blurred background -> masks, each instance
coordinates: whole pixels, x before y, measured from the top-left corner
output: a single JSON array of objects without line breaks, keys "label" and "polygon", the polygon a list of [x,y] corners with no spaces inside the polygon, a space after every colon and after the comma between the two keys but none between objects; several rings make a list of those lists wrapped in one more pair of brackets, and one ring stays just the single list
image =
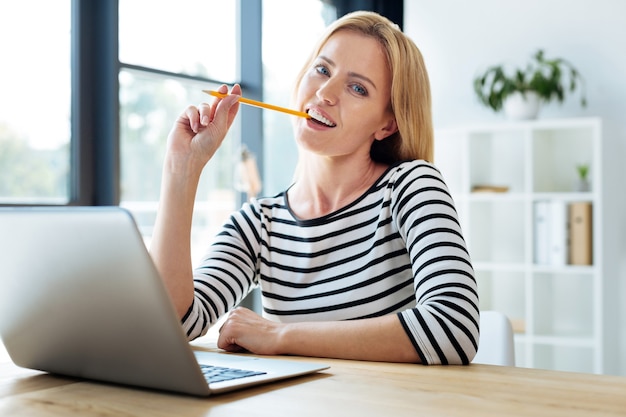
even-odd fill
[{"label": "blurred background", "polygon": [[[594,306],[585,308],[593,317],[589,338],[535,338],[532,333],[518,334],[519,346],[573,346],[595,358],[588,371],[626,375],[626,240],[626,199],[622,183],[626,153],[626,83],[623,79],[626,69],[626,3],[620,0],[526,0],[522,2],[442,0],[369,1],[347,0],[23,0],[0,2],[0,205],[121,205],[132,211],[148,245],[159,196],[161,166],[167,135],[176,117],[186,106],[210,99],[201,90],[240,82],[246,97],[289,107],[294,78],[325,26],[349,10],[372,9],[391,17],[414,40],[423,53],[430,76],[438,149],[444,149],[443,132],[480,126],[484,132],[512,124],[501,112],[495,112],[480,103],[473,89],[474,78],[493,64],[523,66],[537,49],[543,48],[548,56],[565,57],[582,73],[588,105],[581,107],[576,96],[542,106],[537,121],[600,119],[600,163],[591,167],[593,175],[602,179],[591,198],[600,212],[602,251],[591,269],[564,268],[565,276],[573,270],[572,286],[587,276],[593,278]],[[192,244],[197,259],[231,211],[237,209],[247,197],[237,173],[243,146],[253,153],[264,185],[260,195],[274,195],[289,186],[297,155],[291,132],[291,116],[243,106],[227,140],[204,172],[197,199]],[[533,366],[534,353],[521,352],[521,365]],[[445,177],[460,174],[442,169]],[[541,366],[556,367],[552,359]],[[533,313],[533,320],[540,321],[540,313]],[[458,158],[469,157],[465,149]],[[588,302],[577,298],[570,303]],[[531,264],[529,275],[537,272]]]}]

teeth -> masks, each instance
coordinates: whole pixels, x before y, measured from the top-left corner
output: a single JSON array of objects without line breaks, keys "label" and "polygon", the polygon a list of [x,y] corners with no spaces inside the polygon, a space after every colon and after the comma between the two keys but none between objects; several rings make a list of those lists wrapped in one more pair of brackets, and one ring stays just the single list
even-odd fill
[{"label": "teeth", "polygon": [[308,114],[312,117],[311,118],[316,120],[330,127],[334,127],[336,125],[322,115],[314,110],[309,110]]}]

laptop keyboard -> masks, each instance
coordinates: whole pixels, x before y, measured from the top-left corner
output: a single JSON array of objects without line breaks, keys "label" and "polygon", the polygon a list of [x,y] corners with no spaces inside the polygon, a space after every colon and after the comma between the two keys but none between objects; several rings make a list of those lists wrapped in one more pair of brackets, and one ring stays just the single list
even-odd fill
[{"label": "laptop keyboard", "polygon": [[201,364],[200,366],[206,380],[210,383],[220,382],[252,376],[266,374],[266,372],[240,369],[227,367],[223,367]]}]

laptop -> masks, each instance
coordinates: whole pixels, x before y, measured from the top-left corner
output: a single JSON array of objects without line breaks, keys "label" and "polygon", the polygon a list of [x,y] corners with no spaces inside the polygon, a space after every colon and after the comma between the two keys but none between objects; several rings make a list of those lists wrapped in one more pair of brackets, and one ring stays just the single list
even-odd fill
[{"label": "laptop", "polygon": [[[21,208],[0,208],[0,334],[10,357],[16,365],[62,375],[144,388],[169,391],[198,396],[206,396],[286,378],[308,374],[329,368],[323,364],[279,358],[260,358],[252,355],[192,350],[187,340],[173,306],[148,252],[134,220],[129,212],[119,207],[69,207]],[[221,373],[216,382],[208,382],[206,373]]]}]

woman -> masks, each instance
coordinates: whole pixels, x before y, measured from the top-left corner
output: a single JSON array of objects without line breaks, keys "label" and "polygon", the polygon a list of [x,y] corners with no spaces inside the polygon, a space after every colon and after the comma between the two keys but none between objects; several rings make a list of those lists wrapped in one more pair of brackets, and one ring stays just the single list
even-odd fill
[{"label": "woman", "polygon": [[[240,89],[236,84],[225,98],[185,109],[170,133],[163,174],[162,195],[151,251],[190,339],[200,336],[223,315],[230,313],[219,332],[218,347],[231,351],[247,350],[259,354],[285,354],[382,361],[433,364],[468,364],[476,353],[478,337],[478,299],[473,271],[451,198],[439,172],[432,166],[433,134],[428,77],[418,49],[393,23],[372,12],[357,12],[341,18],[329,27],[300,74],[294,92],[294,108],[308,113],[312,119],[297,118],[293,125],[299,152],[298,168],[292,186],[278,196],[253,200],[231,216],[199,266],[192,270],[189,240],[194,199],[200,173],[220,145],[237,112]],[[257,284],[263,295],[263,317],[245,308],[233,308]]]}]

